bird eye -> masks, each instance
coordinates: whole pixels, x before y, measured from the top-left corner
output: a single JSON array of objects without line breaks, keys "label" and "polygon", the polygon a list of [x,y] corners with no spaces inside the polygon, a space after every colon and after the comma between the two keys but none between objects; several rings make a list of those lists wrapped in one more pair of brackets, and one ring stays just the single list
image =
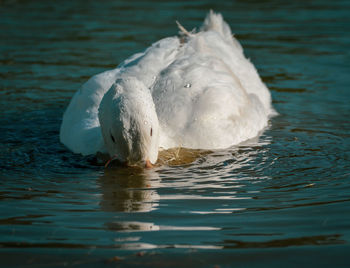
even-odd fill
[{"label": "bird eye", "polygon": [[150,130],[150,136],[152,136],[153,132],[152,131],[152,127]]},{"label": "bird eye", "polygon": [[112,140],[115,144],[115,140],[112,134],[110,134]]}]

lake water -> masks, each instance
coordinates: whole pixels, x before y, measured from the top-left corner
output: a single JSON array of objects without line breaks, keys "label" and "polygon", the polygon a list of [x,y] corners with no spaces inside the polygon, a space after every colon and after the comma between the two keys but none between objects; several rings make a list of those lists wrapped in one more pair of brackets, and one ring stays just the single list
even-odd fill
[{"label": "lake water", "polygon": [[[0,4],[0,149],[0,267],[245,267],[349,267],[350,263],[350,30],[350,1],[344,1],[224,1],[155,1],[147,3],[139,1],[16,1],[2,0]],[[62,115],[74,92],[92,75],[114,67],[127,57],[146,48],[152,43],[164,37],[177,34],[176,19],[189,29],[199,26],[210,8],[222,13],[272,93],[273,105],[280,115],[271,119],[269,127],[259,138],[231,148],[202,155],[193,164],[165,165],[149,170],[113,166],[107,169],[97,164],[93,158],[73,154],[59,143],[59,131]]]}]

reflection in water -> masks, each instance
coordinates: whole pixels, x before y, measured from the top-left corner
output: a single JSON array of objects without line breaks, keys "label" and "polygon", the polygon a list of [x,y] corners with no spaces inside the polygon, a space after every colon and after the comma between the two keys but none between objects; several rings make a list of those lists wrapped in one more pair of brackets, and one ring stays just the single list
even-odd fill
[{"label": "reflection in water", "polygon": [[[196,1],[153,1],[154,5],[140,1],[55,1],[0,1],[0,84],[2,112],[0,128],[0,267],[62,267],[66,264],[76,267],[102,267],[104,262],[82,263],[90,258],[121,256],[126,252],[131,256],[111,265],[130,267],[233,267],[261,266],[262,262],[267,267],[292,266],[333,267],[348,267],[350,232],[350,190],[349,57],[349,1],[285,1],[282,6],[278,1]],[[210,8],[223,13],[244,48],[245,55],[251,59],[272,93],[275,108],[280,115],[271,119],[271,125],[258,139],[226,150],[187,153],[184,149],[160,152],[159,166],[151,170],[110,166],[107,170],[79,155],[72,154],[59,143],[58,137],[62,114],[73,94],[92,75],[113,68],[130,55],[142,51],[154,41],[176,33],[177,29],[174,21],[178,20],[189,29],[199,25]],[[128,250],[150,250],[152,256],[140,258]]]},{"label": "reflection in water", "polygon": [[106,223],[106,227],[107,226],[109,230],[120,232],[130,232],[149,231],[156,231],[161,230],[159,226],[149,222],[143,222],[119,221],[116,221],[112,222]]},{"label": "reflection in water", "polygon": [[127,168],[123,167],[115,167],[111,168],[107,168],[104,173],[99,179],[102,192],[102,199],[100,205],[102,209],[106,211],[127,212],[148,212],[157,208],[158,204],[159,196],[156,190],[159,184],[159,178],[156,172],[152,170],[147,170],[136,167],[131,167]]},{"label": "reflection in water", "polygon": [[[158,208],[160,197],[156,189],[163,187],[159,175],[155,169],[148,170],[137,167],[121,167],[115,166],[105,170],[104,174],[98,179],[102,190],[102,194],[100,204],[101,209],[110,212],[124,212],[133,213],[137,212],[150,213]],[[108,230],[118,233],[118,238],[115,238],[113,247],[127,249],[139,249],[166,248],[171,245],[166,245],[143,243],[140,241],[141,237],[129,235],[130,233],[134,233],[154,231],[187,231],[192,232],[217,231],[222,228],[199,225],[201,226],[192,226],[159,225],[153,222],[142,221],[135,221],[125,220],[117,215],[104,224]],[[189,248],[221,248],[221,246],[201,245],[173,245],[170,247]],[[184,199],[182,195],[177,195],[175,199],[180,200]],[[184,161],[180,159],[175,159],[176,164]],[[126,235],[119,236],[124,233]]]},{"label": "reflection in water", "polygon": [[[98,179],[102,190],[102,195],[100,205],[101,209],[110,212],[149,212],[158,208],[159,196],[156,190],[159,184],[159,177],[157,173],[152,170],[143,169],[138,167],[121,167],[116,166],[106,169],[103,175]],[[128,221],[115,221],[105,222],[105,225],[109,230],[117,232],[125,232],[152,231],[159,230],[159,227],[153,223],[136,221],[132,222]],[[139,245],[139,243],[135,243],[129,244],[130,237],[124,237],[123,243],[118,242],[118,247],[125,248],[148,248],[148,245]]]}]

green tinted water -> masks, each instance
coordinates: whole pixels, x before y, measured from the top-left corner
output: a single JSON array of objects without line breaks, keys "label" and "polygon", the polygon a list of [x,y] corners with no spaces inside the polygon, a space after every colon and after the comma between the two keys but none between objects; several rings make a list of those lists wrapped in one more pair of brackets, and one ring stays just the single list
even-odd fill
[{"label": "green tinted water", "polygon": [[[0,129],[0,266],[37,267],[112,267],[116,266],[165,267],[221,267],[286,266],[345,267],[349,266],[350,216],[350,105],[349,46],[350,4],[346,1],[295,1],[290,3],[277,1],[167,1],[161,2],[123,1],[0,1],[0,102],[1,106]],[[177,34],[176,19],[189,29],[199,26],[210,8],[222,13],[271,91],[275,108],[280,115],[272,119],[269,127],[258,140],[248,142],[239,146],[202,156],[190,165],[156,167],[152,170],[112,167],[106,170],[95,163],[93,158],[74,155],[59,143],[59,128],[62,115],[73,93],[92,75],[116,66],[127,57],[144,49],[160,38]]]}]

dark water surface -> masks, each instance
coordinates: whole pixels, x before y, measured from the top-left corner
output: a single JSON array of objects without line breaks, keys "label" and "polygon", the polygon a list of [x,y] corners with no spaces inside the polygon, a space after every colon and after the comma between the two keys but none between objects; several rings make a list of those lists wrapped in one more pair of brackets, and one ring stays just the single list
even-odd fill
[{"label": "dark water surface", "polygon": [[[0,267],[113,267],[117,266],[134,267],[272,267],[350,267],[350,33],[350,1],[155,1],[147,3],[139,1],[10,1],[0,1],[0,168]],[[59,128],[63,112],[74,92],[92,75],[114,67],[127,57],[144,49],[157,40],[178,33],[174,20],[179,20],[188,30],[199,25],[210,8],[222,13],[271,91],[274,106],[280,115],[271,120],[270,126],[257,141],[251,141],[236,147],[202,156],[190,165],[157,167],[153,170],[113,167],[106,170],[95,163],[93,158],[74,155],[58,142]]]}]

